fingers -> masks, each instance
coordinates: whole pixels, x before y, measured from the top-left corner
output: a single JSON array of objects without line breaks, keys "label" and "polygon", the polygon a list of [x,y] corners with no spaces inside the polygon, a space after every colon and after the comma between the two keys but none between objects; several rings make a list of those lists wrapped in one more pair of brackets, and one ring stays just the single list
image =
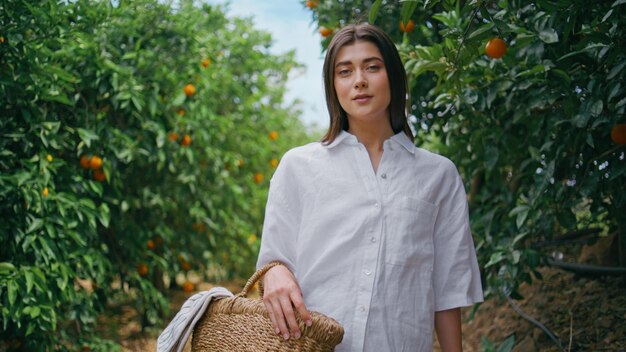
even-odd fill
[{"label": "fingers", "polygon": [[301,320],[305,322],[306,325],[310,327],[312,324],[312,318],[310,313],[305,306],[303,298],[301,294],[296,294],[292,292],[291,298],[293,305],[298,313],[300,317]]},{"label": "fingers", "polygon": [[311,316],[305,306],[300,289],[293,276],[288,270],[281,270],[277,268],[271,275],[269,271],[264,279],[264,286],[265,290],[263,300],[269,316],[273,328],[275,332],[285,339],[292,337],[297,339],[301,337],[301,332],[296,319],[296,313],[309,327],[311,324]]},{"label": "fingers", "polygon": [[[280,302],[284,315],[284,317],[287,323],[289,332],[285,333],[281,327],[281,332],[283,332],[283,336],[286,340],[291,336],[297,339],[300,337],[301,333],[298,325],[296,320],[293,308],[292,303],[289,297],[285,295],[280,298]],[[291,332],[291,335],[288,333]]]}]

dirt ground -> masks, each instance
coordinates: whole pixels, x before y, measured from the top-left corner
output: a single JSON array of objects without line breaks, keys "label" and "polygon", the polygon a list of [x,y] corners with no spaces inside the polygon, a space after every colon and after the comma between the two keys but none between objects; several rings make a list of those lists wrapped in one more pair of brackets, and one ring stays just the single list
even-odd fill
[{"label": "dirt ground", "polygon": [[[623,278],[581,278],[557,268],[543,268],[539,269],[545,280],[521,287],[521,293],[524,299],[516,302],[525,314],[535,319],[556,335],[565,351],[626,351],[626,286]],[[463,327],[464,351],[488,351],[490,348],[483,348],[483,339],[489,340],[497,347],[513,334],[515,339],[514,352],[529,351],[560,351],[548,335],[515,312],[508,302],[491,299],[481,305],[472,321],[468,321],[470,310],[465,310]],[[108,337],[120,343],[124,351],[156,351],[156,338],[163,327],[142,332],[135,312],[129,306],[117,306],[110,309],[107,315],[102,317],[101,326],[108,327]],[[186,298],[194,293],[186,294],[180,291],[172,292],[170,299],[172,315],[176,313]],[[244,283],[216,283],[215,286],[223,286],[234,292],[239,292]],[[211,289],[211,284],[200,284],[197,289],[202,290]],[[185,351],[191,351],[188,345]]]}]

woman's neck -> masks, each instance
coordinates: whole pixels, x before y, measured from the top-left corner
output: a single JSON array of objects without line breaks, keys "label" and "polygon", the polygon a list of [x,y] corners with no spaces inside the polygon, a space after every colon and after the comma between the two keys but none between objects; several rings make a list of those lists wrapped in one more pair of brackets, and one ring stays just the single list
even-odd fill
[{"label": "woman's neck", "polygon": [[394,133],[389,123],[386,120],[385,123],[376,125],[370,124],[366,124],[350,123],[348,132],[356,136],[359,142],[363,144],[369,152],[376,151],[383,151],[383,142],[395,134]]}]

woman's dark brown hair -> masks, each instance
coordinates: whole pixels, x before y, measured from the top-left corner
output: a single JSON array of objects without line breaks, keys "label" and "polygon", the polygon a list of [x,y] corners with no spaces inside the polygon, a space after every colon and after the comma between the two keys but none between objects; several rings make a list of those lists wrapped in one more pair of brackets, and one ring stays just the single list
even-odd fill
[{"label": "woman's dark brown hair", "polygon": [[412,141],[414,137],[407,120],[407,80],[405,70],[397,50],[392,40],[378,27],[366,23],[347,25],[334,35],[328,47],[323,67],[326,100],[330,118],[330,127],[322,139],[323,143],[327,144],[332,143],[342,130],[348,130],[349,125],[346,112],[340,105],[334,85],[335,59],[340,49],[345,46],[353,44],[357,41],[365,41],[370,42],[377,46],[382,55],[389,82],[391,100],[389,108],[390,123],[394,133],[404,132]]}]

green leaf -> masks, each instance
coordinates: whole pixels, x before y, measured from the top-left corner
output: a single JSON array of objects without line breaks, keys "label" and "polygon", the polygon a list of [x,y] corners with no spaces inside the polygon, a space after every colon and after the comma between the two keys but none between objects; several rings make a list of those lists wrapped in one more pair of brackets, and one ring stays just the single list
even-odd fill
[{"label": "green leaf", "polygon": [[559,41],[559,38],[557,33],[554,29],[550,28],[546,29],[542,29],[538,35],[540,39],[544,42],[548,44],[555,43]]},{"label": "green leaf", "polygon": [[85,247],[87,243],[86,242],[77,232],[71,230],[66,232],[66,234],[74,240],[79,246],[84,247]]},{"label": "green leaf", "polygon": [[89,148],[91,145],[91,141],[100,139],[99,138],[99,136],[93,132],[89,130],[81,128],[77,129],[80,138]]},{"label": "green leaf", "polygon": [[607,80],[612,80],[626,65],[626,61],[622,61],[622,62],[613,67],[609,72],[607,76]]},{"label": "green leaf", "polygon": [[72,75],[66,71],[57,66],[52,65],[48,65],[47,67],[46,65],[46,70],[51,74],[58,77],[60,79],[70,83],[79,83],[80,79],[77,77]]},{"label": "green leaf", "polygon": [[43,219],[36,218],[32,218],[32,219],[26,232],[28,234],[33,232],[41,228],[44,224]]},{"label": "green leaf", "polygon": [[24,274],[26,281],[27,289],[27,293],[30,293],[32,289],[34,282],[34,276],[33,272],[28,269],[24,272]]},{"label": "green leaf", "polygon": [[499,251],[492,253],[489,260],[485,266],[485,268],[487,268],[491,266],[496,264],[505,259],[505,256],[503,252]]},{"label": "green leaf", "polygon": [[492,22],[485,24],[480,27],[468,35],[467,39],[472,39],[475,37],[479,36],[484,33],[486,32],[490,32],[494,27],[495,26],[494,23],[490,23]]},{"label": "green leaf", "polygon": [[541,73],[546,71],[546,67],[543,65],[540,64],[535,66],[532,69],[526,70],[519,73],[514,77],[518,78],[524,76],[538,74],[536,73]]},{"label": "green leaf", "polygon": [[587,133],[586,139],[586,143],[593,148],[595,148],[595,147],[592,134],[590,132],[588,135]]},{"label": "green leaf", "polygon": [[418,5],[418,1],[416,0],[401,0],[402,5],[401,16],[403,24],[407,24],[414,12]]},{"label": "green leaf", "polygon": [[50,92],[54,94],[44,94],[41,96],[42,100],[53,102],[56,102],[70,106],[74,105],[65,94],[60,94],[57,92]]},{"label": "green leaf", "polygon": [[600,115],[602,112],[603,108],[603,104],[602,100],[598,100],[594,102],[594,103],[591,107],[591,108],[590,112],[592,116],[596,117]]},{"label": "green leaf", "polygon": [[376,0],[372,5],[369,12],[369,22],[370,24],[374,24],[378,13],[379,8],[382,2],[382,0]]},{"label": "green leaf", "polygon": [[579,128],[585,128],[591,116],[591,114],[587,113],[580,113],[582,114],[577,114],[574,118],[574,122],[575,126]]},{"label": "green leaf", "polygon": [[424,73],[428,71],[441,71],[446,69],[447,67],[446,63],[435,61],[419,60],[416,64],[412,72],[414,77],[417,77]]},{"label": "green leaf", "polygon": [[0,262],[0,275],[6,275],[16,270],[15,266],[12,263],[8,262]]},{"label": "green leaf", "polygon": [[599,43],[593,43],[582,49],[577,51],[571,52],[562,56],[558,59],[557,58],[557,62],[572,56],[582,53],[590,52],[596,49],[599,49],[604,48],[608,45],[600,43]]},{"label": "green leaf", "polygon": [[520,205],[518,206],[517,206],[509,212],[509,216],[516,216],[516,225],[518,229],[521,228],[527,218],[530,208],[528,205]]},{"label": "green leaf", "polygon": [[515,345],[515,335],[511,335],[498,347],[497,352],[508,352],[512,351],[512,350]]},{"label": "green leaf", "polygon": [[98,218],[103,226],[106,228],[108,228],[110,220],[110,211],[108,206],[106,203],[102,203],[99,208],[98,214]]},{"label": "green leaf", "polygon": [[15,304],[16,299],[17,295],[17,289],[18,291],[17,283],[14,281],[8,281],[7,284],[7,288],[9,304],[11,305]]},{"label": "green leaf", "polygon": [[35,318],[39,315],[41,311],[40,307],[36,306],[32,306],[30,312],[30,316],[31,318]]}]

